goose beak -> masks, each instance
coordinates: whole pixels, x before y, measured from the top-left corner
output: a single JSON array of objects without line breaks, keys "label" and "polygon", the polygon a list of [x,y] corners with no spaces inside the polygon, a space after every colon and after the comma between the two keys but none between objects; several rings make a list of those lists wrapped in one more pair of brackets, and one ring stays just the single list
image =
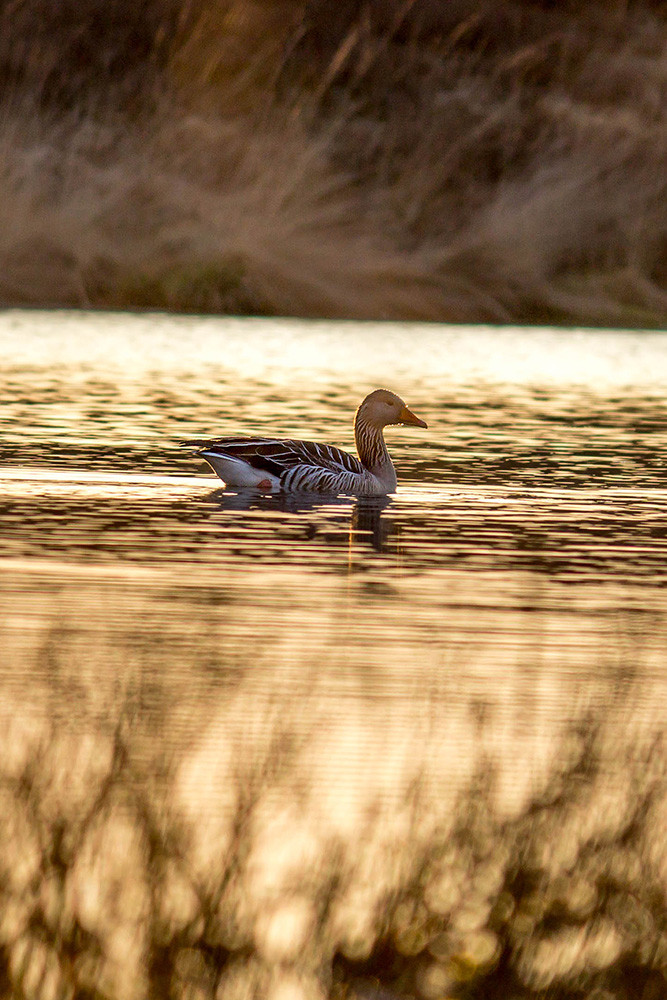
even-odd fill
[{"label": "goose beak", "polygon": [[404,405],[399,415],[399,422],[403,424],[409,424],[424,428],[427,428],[427,423],[416,416],[407,406]]}]

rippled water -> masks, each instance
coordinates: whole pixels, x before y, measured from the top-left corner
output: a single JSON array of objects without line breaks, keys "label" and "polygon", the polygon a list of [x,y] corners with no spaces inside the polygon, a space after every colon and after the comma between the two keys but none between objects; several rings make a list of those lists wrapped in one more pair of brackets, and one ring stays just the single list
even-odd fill
[{"label": "rippled water", "polygon": [[[14,312],[0,316],[0,590],[2,594],[0,710],[9,836],[3,858],[13,915],[0,922],[1,974],[18,990],[43,981],[118,996],[267,996],[374,995],[521,997],[549,988],[567,995],[634,997],[662,982],[664,926],[655,902],[667,888],[665,740],[667,736],[667,335],[660,334]],[[377,500],[267,496],[226,491],[205,465],[177,447],[181,438],[263,433],[321,440],[351,449],[353,412],[361,397],[380,384],[399,392],[430,428],[389,428],[386,437],[400,477],[397,495]]]}]

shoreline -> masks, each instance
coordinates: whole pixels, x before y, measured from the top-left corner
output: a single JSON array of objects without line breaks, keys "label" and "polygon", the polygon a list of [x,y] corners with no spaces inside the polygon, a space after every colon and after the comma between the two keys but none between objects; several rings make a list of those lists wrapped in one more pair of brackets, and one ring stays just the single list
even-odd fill
[{"label": "shoreline", "polygon": [[[155,1],[142,43],[121,38],[106,81],[90,55],[73,69],[65,29],[54,30],[47,64],[43,37],[37,37],[31,54],[27,22],[10,64],[0,58],[5,83],[0,130],[2,208],[0,306],[65,306],[309,317],[639,327],[667,326],[667,112],[660,96],[667,91],[665,20],[647,4],[596,19],[584,4],[555,12],[529,2],[472,4],[415,3],[406,15],[374,24],[343,6],[334,24],[323,3],[252,4],[241,19],[238,2],[215,8],[202,0],[185,23],[182,7]],[[82,28],[100,5],[90,0],[79,15]],[[64,62],[57,80],[52,77],[58,53]],[[38,0],[27,6],[43,16]]]}]

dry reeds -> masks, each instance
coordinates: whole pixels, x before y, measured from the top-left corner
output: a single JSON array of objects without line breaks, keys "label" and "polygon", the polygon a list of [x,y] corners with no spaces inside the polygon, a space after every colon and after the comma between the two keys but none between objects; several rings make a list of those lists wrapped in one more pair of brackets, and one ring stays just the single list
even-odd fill
[{"label": "dry reeds", "polygon": [[[412,996],[424,1000],[447,996],[633,1000],[663,994],[667,963],[664,941],[664,897],[667,884],[665,742],[664,628],[640,638],[631,626],[618,644],[584,666],[579,645],[534,646],[535,660],[507,656],[499,673],[495,646],[449,646],[437,630],[406,637],[400,663],[388,656],[390,641],[369,649],[364,626],[341,652],[325,639],[338,613],[322,595],[308,644],[291,636],[269,646],[258,638],[244,607],[221,599],[173,614],[184,595],[181,579],[162,576],[155,592],[120,569],[72,591],[55,591],[35,611],[34,594],[22,576],[5,575],[0,629],[5,669],[0,681],[0,805],[4,822],[0,854],[0,978],[5,996],[56,998],[272,997]],[[228,643],[230,621],[244,629],[245,639],[236,649]]]},{"label": "dry reeds", "polygon": [[[654,325],[667,321],[666,262],[667,69],[665,23],[659,7],[641,4],[543,6],[533,2],[439,3],[425,0],[360,8],[285,0],[279,4],[148,3],[135,12],[135,43],[116,26],[108,34],[105,78],[85,43],[97,5],[91,2],[48,34],[43,27],[30,50],[30,17],[44,16],[36,1],[0,10],[7,32],[0,67],[7,84],[0,128],[0,302],[336,317]],[[140,51],[151,55],[142,78]]]}]

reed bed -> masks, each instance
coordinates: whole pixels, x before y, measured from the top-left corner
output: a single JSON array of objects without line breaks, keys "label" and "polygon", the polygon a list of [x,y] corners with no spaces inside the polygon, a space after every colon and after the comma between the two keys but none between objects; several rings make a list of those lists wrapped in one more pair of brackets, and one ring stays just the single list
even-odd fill
[{"label": "reed bed", "polygon": [[665,13],[660,5],[645,3],[543,5],[531,0],[443,3],[421,0],[360,8],[297,0],[124,4],[26,2],[0,5],[0,261],[0,302],[5,305],[49,305],[339,317],[659,326],[665,323],[667,129]]},{"label": "reed bed", "polygon": [[320,646],[323,624],[298,643],[290,637],[267,653],[258,643],[231,644],[228,625],[241,611],[232,600],[190,604],[181,586],[121,572],[85,582],[75,595],[55,586],[36,597],[20,575],[7,574],[3,590],[15,596],[2,618],[0,798],[2,802],[0,978],[5,996],[41,998],[312,997],[523,998],[634,1000],[663,995],[667,973],[664,901],[667,888],[664,632],[628,633],[575,670],[553,662],[536,646],[533,661],[497,662],[493,647],[446,651],[435,633],[401,649],[398,665],[383,650]]}]

